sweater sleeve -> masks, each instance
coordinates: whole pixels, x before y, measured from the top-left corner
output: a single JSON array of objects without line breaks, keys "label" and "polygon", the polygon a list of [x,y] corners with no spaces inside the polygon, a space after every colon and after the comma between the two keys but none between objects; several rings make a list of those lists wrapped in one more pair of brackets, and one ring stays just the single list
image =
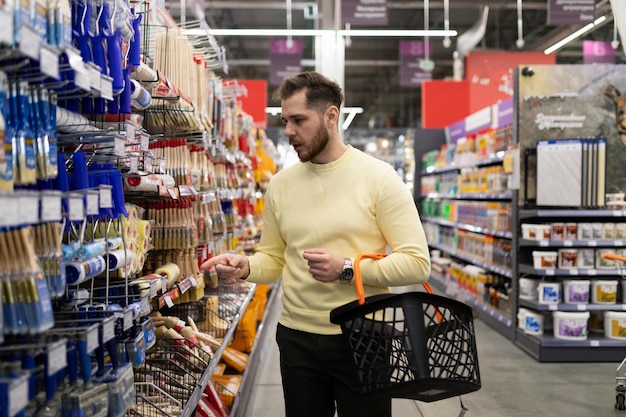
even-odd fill
[{"label": "sweater sleeve", "polygon": [[271,184],[266,191],[264,216],[263,225],[263,230],[259,244],[259,250],[253,255],[249,257],[250,267],[250,274],[247,279],[248,281],[263,284],[272,283],[280,278],[285,264],[284,255],[286,245],[281,233],[274,211],[274,204]]},{"label": "sweater sleeve", "polygon": [[361,275],[364,284],[372,286],[399,286],[416,284],[425,282],[430,276],[430,259],[428,247],[425,235],[414,200],[409,190],[394,170],[389,170],[381,177],[382,185],[378,187],[380,191],[376,203],[376,221],[388,244],[389,255],[385,258],[376,261],[367,259],[361,262]]}]

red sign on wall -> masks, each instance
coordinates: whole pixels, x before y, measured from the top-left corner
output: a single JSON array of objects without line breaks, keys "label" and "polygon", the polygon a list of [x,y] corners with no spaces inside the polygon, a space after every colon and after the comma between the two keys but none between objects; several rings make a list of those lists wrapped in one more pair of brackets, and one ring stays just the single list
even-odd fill
[{"label": "red sign on wall", "polygon": [[267,129],[267,115],[265,110],[267,106],[268,96],[268,86],[266,80],[239,80],[238,78],[237,83],[245,88],[247,95],[242,95],[236,99],[241,102],[243,111],[252,116],[256,127],[260,129]]}]

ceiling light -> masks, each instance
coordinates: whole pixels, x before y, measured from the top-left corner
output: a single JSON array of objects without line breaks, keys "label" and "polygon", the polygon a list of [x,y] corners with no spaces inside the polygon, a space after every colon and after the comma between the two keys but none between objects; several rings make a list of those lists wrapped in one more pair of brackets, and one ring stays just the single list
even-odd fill
[{"label": "ceiling light", "polygon": [[[437,37],[456,36],[458,31],[452,30],[348,30],[340,30],[336,31],[332,30],[304,29],[214,29],[212,28],[207,31],[214,36],[243,36],[266,37],[285,37],[289,36],[300,37],[328,35],[335,33],[341,36],[360,37],[428,37],[426,36]],[[202,29],[186,29],[181,32],[185,35],[191,36],[198,35],[206,35],[206,31]]]},{"label": "ceiling light", "polygon": [[594,22],[590,23],[583,27],[544,50],[544,54],[547,55],[556,51],[588,32],[596,26],[602,23],[607,20],[607,16],[602,16],[597,18]]},{"label": "ceiling light", "polygon": [[[357,115],[363,113],[364,109],[361,107],[342,107],[340,112],[347,114],[342,126],[342,129],[345,130],[347,129]],[[273,116],[277,116],[281,111],[281,107],[266,107],[265,112]]]}]

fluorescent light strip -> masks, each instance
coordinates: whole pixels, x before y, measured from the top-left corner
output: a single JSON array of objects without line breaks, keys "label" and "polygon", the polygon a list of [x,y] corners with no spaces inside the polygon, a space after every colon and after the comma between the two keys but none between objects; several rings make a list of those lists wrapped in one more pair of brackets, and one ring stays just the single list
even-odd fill
[{"label": "fluorescent light strip", "polygon": [[[241,36],[272,37],[283,37],[292,36],[299,37],[316,36],[337,34],[341,36],[360,37],[437,37],[456,36],[458,31],[452,30],[354,30],[341,30],[337,31],[331,30],[298,29],[209,29],[208,33],[214,36]],[[207,31],[200,29],[188,29],[182,31],[183,34],[191,36],[201,36],[206,35]]]},{"label": "fluorescent light strip", "polygon": [[[342,127],[343,131],[347,129],[357,115],[363,113],[364,109],[361,107],[342,107],[340,112],[348,114],[344,121]],[[265,112],[274,116],[277,116],[281,111],[281,107],[266,107]]]},{"label": "fluorescent light strip", "polygon": [[560,49],[566,45],[589,31],[599,24],[603,22],[607,19],[606,16],[602,16],[597,18],[594,22],[590,23],[571,34],[544,50],[544,54],[548,55]]}]

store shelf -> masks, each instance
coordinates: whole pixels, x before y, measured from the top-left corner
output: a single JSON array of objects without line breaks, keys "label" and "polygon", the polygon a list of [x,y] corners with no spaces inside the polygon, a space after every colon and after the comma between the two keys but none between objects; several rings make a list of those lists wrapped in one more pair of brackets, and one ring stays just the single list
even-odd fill
[{"label": "store shelf", "polygon": [[221,346],[216,350],[207,367],[200,378],[198,383],[194,389],[183,409],[179,417],[191,417],[195,415],[196,407],[201,397],[206,386],[211,378],[217,364],[220,360],[225,349],[234,337],[237,325],[254,294],[257,285],[247,283],[250,287],[249,291],[243,299],[236,314],[233,317],[229,327],[222,340]]},{"label": "store shelf", "polygon": [[468,200],[512,200],[512,193],[471,193],[453,194],[431,193],[421,194],[421,198],[445,199]]},{"label": "store shelf", "polygon": [[552,334],[534,335],[529,335],[518,329],[516,333],[516,344],[525,351],[540,362],[619,362],[623,360],[626,349],[626,341],[616,340],[605,338],[603,335],[591,333],[586,340],[567,340],[555,338]]},{"label": "store shelf", "polygon": [[508,231],[498,230],[475,226],[469,224],[450,221],[449,220],[426,217],[421,220],[425,222],[436,224],[444,226],[455,227],[464,230],[481,234],[512,239],[512,232]]},{"label": "store shelf", "polygon": [[605,218],[626,217],[626,210],[587,210],[565,209],[519,209],[519,219],[538,218]]},{"label": "store shelf", "polygon": [[487,270],[509,278],[511,278],[512,274],[511,270],[503,267],[496,266],[476,260],[474,257],[460,253],[459,252],[444,245],[440,245],[435,243],[429,243],[429,246],[438,249],[451,255],[467,262],[481,267]]},{"label": "store shelf", "polygon": [[504,156],[504,152],[499,152],[499,153],[490,157],[484,158],[478,160],[474,163],[470,165],[464,165],[458,166],[453,163],[445,167],[437,168],[431,167],[430,169],[422,170],[420,175],[430,175],[460,170],[464,168],[470,168],[480,166],[484,166],[502,163]]},{"label": "store shelf", "polygon": [[567,304],[563,303],[553,304],[542,304],[535,301],[526,299],[519,297],[519,306],[529,308],[539,311],[567,311],[571,312],[584,311],[626,311],[626,304],[594,304],[590,303],[584,304]]},{"label": "store shelf", "polygon": [[440,275],[435,273],[431,273],[429,282],[437,289],[446,296],[455,299],[471,306],[478,313],[480,318],[501,333],[507,335],[511,335],[512,324],[512,320],[499,310],[488,304],[476,298],[476,296],[454,284],[447,281]]},{"label": "store shelf", "polygon": [[581,268],[561,269],[557,268],[551,269],[536,269],[529,265],[523,264],[519,264],[519,272],[523,274],[529,274],[541,276],[613,276],[621,276],[620,269],[585,269]]},{"label": "store shelf", "polygon": [[604,239],[598,240],[546,240],[520,239],[518,244],[522,247],[588,247],[592,248],[599,247],[623,247],[626,241],[622,240],[608,240]]}]

